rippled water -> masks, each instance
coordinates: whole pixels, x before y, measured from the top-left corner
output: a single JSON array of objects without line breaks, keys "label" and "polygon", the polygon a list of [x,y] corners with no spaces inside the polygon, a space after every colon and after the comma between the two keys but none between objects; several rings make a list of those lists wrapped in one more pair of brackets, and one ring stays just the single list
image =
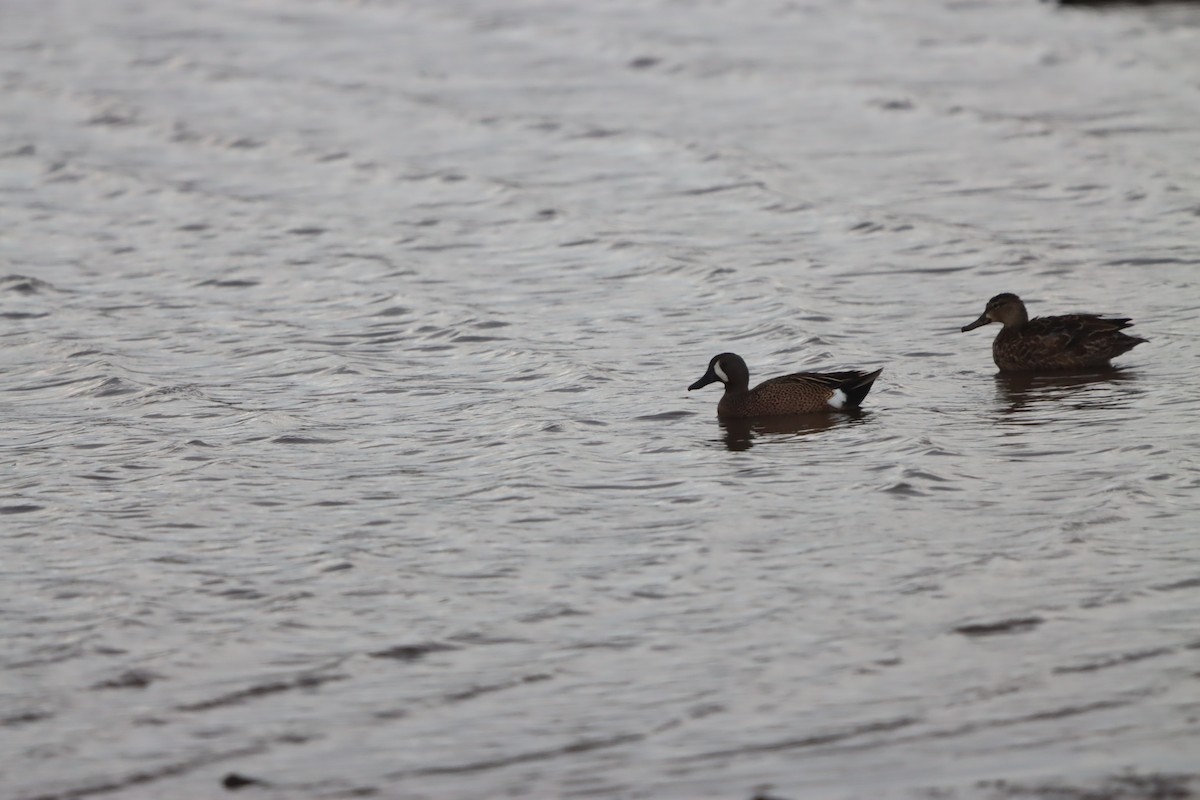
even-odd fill
[{"label": "rippled water", "polygon": [[[1040,2],[674,2],[222,0],[10,0],[0,7],[0,393],[5,465],[0,492],[0,776],[5,798],[214,797],[249,780],[246,796],[787,798],[1182,797],[1200,791],[1200,404],[1196,401],[1200,295],[1200,17],[1194,6],[1068,12]],[[1035,315],[1081,310],[1132,315],[1149,343],[1122,357],[1119,372],[1079,377],[1000,378],[990,360],[991,330],[958,333],[997,291],[1020,292]],[[724,425],[714,417],[719,390],[685,392],[720,350],[743,354],[755,379],[798,369],[885,367],[860,415]]]}]

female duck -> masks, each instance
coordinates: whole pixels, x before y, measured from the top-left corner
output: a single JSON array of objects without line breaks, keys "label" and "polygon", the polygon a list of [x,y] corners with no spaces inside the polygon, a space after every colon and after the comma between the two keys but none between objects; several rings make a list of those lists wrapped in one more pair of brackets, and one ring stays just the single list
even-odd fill
[{"label": "female duck", "polygon": [[1002,293],[990,299],[983,313],[978,319],[962,328],[964,332],[996,321],[1004,326],[993,341],[993,359],[1001,371],[1046,371],[1110,367],[1109,360],[1148,340],[1120,332],[1132,324],[1129,318],[1107,318],[1091,314],[1074,314],[1030,319],[1024,304],[1016,294]]},{"label": "female duck", "polygon": [[704,376],[687,388],[691,391],[718,381],[724,385],[724,393],[718,405],[718,415],[722,417],[754,417],[857,409],[883,368],[872,372],[851,371],[827,373],[796,373],[770,379],[750,390],[748,367],[741,357],[732,353],[722,353],[712,358]]}]

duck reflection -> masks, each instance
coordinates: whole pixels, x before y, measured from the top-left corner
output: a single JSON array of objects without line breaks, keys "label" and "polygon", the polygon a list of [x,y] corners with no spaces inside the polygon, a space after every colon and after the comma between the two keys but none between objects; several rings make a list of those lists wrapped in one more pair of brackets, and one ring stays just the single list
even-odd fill
[{"label": "duck reflection", "polygon": [[856,410],[839,414],[811,414],[742,418],[718,418],[724,444],[730,451],[743,451],[755,446],[756,440],[768,441],[773,440],[784,441],[798,437],[819,433],[835,427],[855,424],[867,418],[868,413]]},{"label": "duck reflection", "polygon": [[1137,377],[1134,372],[1121,369],[1113,369],[1046,373],[999,372],[995,376],[998,399],[1007,406],[1002,409],[1003,413],[1012,414],[1027,410],[1033,405],[1045,401],[1056,403],[1069,402],[1073,399],[1082,400],[1086,395],[1086,404],[1090,407],[1102,408],[1123,405],[1129,401],[1129,393],[1110,390],[1118,384],[1135,381]]}]

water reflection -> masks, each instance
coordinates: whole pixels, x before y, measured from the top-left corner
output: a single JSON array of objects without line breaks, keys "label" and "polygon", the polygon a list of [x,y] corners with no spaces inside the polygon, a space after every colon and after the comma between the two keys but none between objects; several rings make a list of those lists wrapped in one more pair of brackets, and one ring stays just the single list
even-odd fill
[{"label": "water reflection", "polygon": [[1136,373],[1118,368],[1043,374],[1033,373],[996,373],[995,378],[998,399],[1004,406],[1003,413],[1010,414],[1026,411],[1042,401],[1082,405],[1093,408],[1107,408],[1125,405],[1129,398],[1128,393],[1121,393],[1111,390],[1118,384],[1136,381]]},{"label": "water reflection", "polygon": [[853,424],[867,416],[861,411],[833,414],[784,415],[756,418],[720,418],[719,423],[723,432],[722,438],[726,448],[732,451],[744,451],[754,446],[756,439],[775,439],[782,440],[819,433],[840,425]]}]

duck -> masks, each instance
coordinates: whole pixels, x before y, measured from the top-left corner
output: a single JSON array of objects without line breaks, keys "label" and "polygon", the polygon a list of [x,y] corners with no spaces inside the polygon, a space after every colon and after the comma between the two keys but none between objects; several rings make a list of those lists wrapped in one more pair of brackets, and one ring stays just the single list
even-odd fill
[{"label": "duck", "polygon": [[993,358],[1000,371],[1011,372],[1077,370],[1092,368],[1110,368],[1112,359],[1149,340],[1121,332],[1132,324],[1131,319],[1079,313],[1056,316],[1029,318],[1025,303],[1015,294],[1005,292],[992,297],[979,318],[961,328],[964,333],[993,322],[999,322],[1002,326],[993,343]]},{"label": "duck", "polygon": [[717,415],[723,418],[742,418],[857,410],[883,368],[871,372],[847,371],[822,373],[812,372],[799,372],[769,379],[749,389],[749,368],[738,354],[726,352],[712,357],[704,375],[688,387],[688,391],[699,389],[715,382],[723,383],[724,392],[718,404]]}]

